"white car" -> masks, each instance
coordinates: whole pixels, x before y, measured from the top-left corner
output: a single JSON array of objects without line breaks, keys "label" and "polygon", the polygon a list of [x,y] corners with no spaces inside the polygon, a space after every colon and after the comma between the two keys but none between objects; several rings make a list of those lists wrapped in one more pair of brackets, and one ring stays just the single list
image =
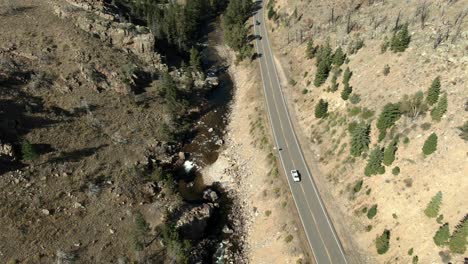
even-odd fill
[{"label": "white car", "polygon": [[291,174],[294,182],[300,182],[301,180],[300,175],[298,171],[299,170],[291,170]]}]

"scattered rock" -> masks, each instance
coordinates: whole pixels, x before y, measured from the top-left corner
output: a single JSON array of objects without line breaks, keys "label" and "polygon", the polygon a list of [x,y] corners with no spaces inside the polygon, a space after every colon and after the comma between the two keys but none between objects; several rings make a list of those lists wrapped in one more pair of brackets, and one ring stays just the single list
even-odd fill
[{"label": "scattered rock", "polygon": [[218,196],[216,192],[211,189],[208,189],[203,192],[203,199],[207,200],[211,202],[215,202],[218,198]]}]

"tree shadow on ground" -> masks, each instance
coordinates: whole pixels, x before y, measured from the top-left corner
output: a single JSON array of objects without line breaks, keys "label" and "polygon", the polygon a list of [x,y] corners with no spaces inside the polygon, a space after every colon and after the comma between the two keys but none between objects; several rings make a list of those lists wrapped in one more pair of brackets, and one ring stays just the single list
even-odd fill
[{"label": "tree shadow on ground", "polygon": [[102,144],[101,146],[95,147],[85,148],[77,150],[66,152],[61,152],[60,156],[49,159],[48,162],[53,163],[74,162],[80,161],[82,159],[93,155],[99,151],[99,150],[108,146],[108,144]]}]

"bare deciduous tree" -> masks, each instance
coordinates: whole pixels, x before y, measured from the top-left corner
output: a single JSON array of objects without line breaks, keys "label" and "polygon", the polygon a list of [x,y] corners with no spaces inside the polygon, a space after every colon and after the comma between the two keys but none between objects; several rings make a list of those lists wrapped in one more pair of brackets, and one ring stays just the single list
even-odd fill
[{"label": "bare deciduous tree", "polygon": [[424,29],[425,25],[425,23],[429,14],[429,6],[432,4],[425,1],[427,0],[422,1],[417,7],[415,16],[417,17],[419,16],[421,24],[421,28]]}]

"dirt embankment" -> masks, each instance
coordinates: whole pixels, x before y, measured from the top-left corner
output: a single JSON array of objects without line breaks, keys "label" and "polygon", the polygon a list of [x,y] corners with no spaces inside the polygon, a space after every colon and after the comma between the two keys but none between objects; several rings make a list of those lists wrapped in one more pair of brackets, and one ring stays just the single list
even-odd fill
[{"label": "dirt embankment", "polygon": [[[308,162],[318,173],[314,174],[320,187],[327,206],[348,252],[367,263],[442,263],[462,261],[463,255],[451,253],[448,246],[438,247],[432,238],[443,223],[449,223],[451,233],[468,212],[466,195],[461,191],[468,188],[467,173],[467,142],[461,138],[459,128],[468,120],[467,107],[468,92],[466,88],[467,70],[467,42],[464,36],[467,29],[466,17],[462,2],[421,2],[408,5],[397,1],[362,1],[346,3],[342,1],[321,2],[283,1],[277,0],[274,7],[277,18],[269,22],[271,39],[279,61],[278,66],[283,66],[287,97],[295,120]],[[378,140],[377,120],[385,104],[401,102],[405,96],[422,91],[426,100],[428,88],[438,75],[441,79],[441,94],[447,94],[448,108],[439,122],[433,120],[430,108],[414,119],[403,115],[382,142]],[[305,57],[308,40],[313,40],[314,45],[323,45],[329,41],[333,50],[341,46],[350,60],[341,67],[343,71],[348,67],[353,72],[350,82],[352,89],[353,100],[343,100],[340,95],[343,89],[342,74],[338,76],[338,90],[330,93],[332,71],[325,84],[315,88],[316,60]],[[371,125],[370,150],[376,146],[387,147],[394,136],[400,135],[395,160],[383,175],[364,177],[364,169],[368,161],[368,155],[356,158],[350,156],[349,125],[353,122],[366,122]],[[398,18],[400,25],[408,23],[411,40],[409,47],[405,52],[395,53],[389,50],[383,53],[380,45],[390,38]],[[424,210],[431,199],[438,191],[442,191],[443,197],[438,220],[425,216]],[[376,239],[385,229],[391,232],[388,252],[381,255],[376,252]],[[423,156],[422,149],[425,141],[432,132],[438,136],[437,152],[428,156]],[[315,107],[320,98],[328,102],[328,117],[321,119],[314,117]],[[367,212],[373,205],[377,205],[377,214],[369,219]],[[353,189],[359,180],[363,180],[362,189],[356,193]],[[396,166],[400,173],[393,173]],[[422,22],[423,13],[427,19]]]}]

